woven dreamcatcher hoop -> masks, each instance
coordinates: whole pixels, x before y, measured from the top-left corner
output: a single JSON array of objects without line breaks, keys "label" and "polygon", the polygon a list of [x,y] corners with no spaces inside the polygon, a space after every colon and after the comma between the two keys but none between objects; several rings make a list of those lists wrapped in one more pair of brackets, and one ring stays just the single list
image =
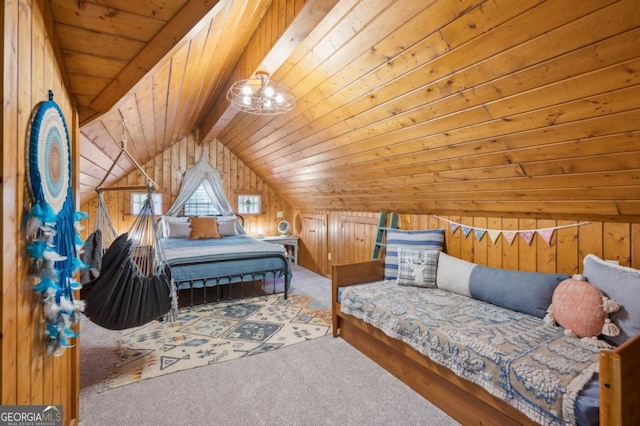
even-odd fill
[{"label": "woven dreamcatcher hoop", "polygon": [[73,329],[78,320],[77,312],[83,309],[83,302],[75,301],[73,292],[81,286],[74,277],[79,267],[84,266],[77,255],[84,244],[79,235],[79,221],[88,217],[85,213],[76,212],[71,183],[72,164],[68,129],[60,107],[53,100],[53,93],[49,90],[49,100],[38,105],[32,120],[28,151],[28,180],[32,206],[26,218],[27,249],[32,259],[31,271],[35,290],[39,295],[44,309],[46,341],[49,353],[60,356],[69,345],[68,338],[76,337],[77,333]]}]

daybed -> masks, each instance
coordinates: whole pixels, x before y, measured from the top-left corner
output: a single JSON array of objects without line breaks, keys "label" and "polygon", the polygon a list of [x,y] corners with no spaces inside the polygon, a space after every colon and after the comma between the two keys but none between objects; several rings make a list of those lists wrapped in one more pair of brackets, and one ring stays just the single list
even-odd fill
[{"label": "daybed", "polygon": [[[549,306],[540,306],[539,300],[551,299],[562,276],[549,274],[531,275],[538,288],[522,298],[514,298],[509,286],[499,285],[479,295],[477,288],[469,294],[470,270],[478,266],[440,253],[436,258],[448,260],[436,266],[435,284],[444,283],[447,289],[397,284],[398,279],[385,281],[385,259],[332,267],[332,305],[334,337],[340,336],[462,424],[494,425],[523,424],[581,424],[585,421],[561,410],[542,413],[539,407],[529,406],[523,394],[528,390],[550,403],[555,403],[559,393],[584,395],[580,389],[585,386],[599,388],[599,421],[601,425],[623,425],[640,424],[640,395],[637,384],[640,380],[640,338],[637,334],[639,309],[635,309],[640,289],[640,272],[627,268],[616,268],[611,275],[608,265],[593,256],[585,258],[585,274],[590,273],[594,284],[604,282],[605,294],[614,287],[623,288],[622,293],[617,293],[624,308],[609,317],[624,330],[618,338],[626,341],[616,348],[600,349],[584,339],[566,336],[562,328],[546,324],[540,316]],[[575,348],[568,358],[580,358],[578,364],[564,364],[560,367],[573,374],[573,379],[557,384],[551,371],[527,371],[535,361],[557,366],[552,359],[554,352],[562,353],[565,347]],[[510,276],[517,291],[525,289],[516,274],[529,274],[482,267],[486,277]],[[546,342],[539,351],[527,349],[521,352],[515,342],[532,343],[535,336]],[[511,355],[508,367],[497,371],[483,368]],[[443,328],[439,317],[455,317],[460,328]],[[490,319],[484,328],[470,332],[472,324],[484,315]],[[473,297],[494,299],[501,305],[513,304],[514,311]],[[496,352],[490,354],[491,342],[501,339],[507,346],[496,346]],[[586,412],[588,425],[597,423],[598,414]],[[531,389],[537,382],[547,383],[536,391]],[[445,312],[427,311],[444,305]],[[599,359],[599,380],[590,378],[598,369]],[[399,274],[403,274],[402,261]],[[557,362],[569,362],[564,358]]]},{"label": "daybed", "polygon": [[254,296],[254,286],[244,286],[245,283],[261,282],[261,291],[283,292],[286,299],[292,274],[284,248],[279,245],[270,244],[246,235],[242,227],[237,225],[235,216],[201,217],[164,217],[162,221],[163,237],[160,242],[167,263],[171,269],[173,280],[178,290],[188,290],[190,294],[190,305],[194,304],[193,289],[202,289],[203,304],[232,298],[230,285],[238,283],[238,297]]}]

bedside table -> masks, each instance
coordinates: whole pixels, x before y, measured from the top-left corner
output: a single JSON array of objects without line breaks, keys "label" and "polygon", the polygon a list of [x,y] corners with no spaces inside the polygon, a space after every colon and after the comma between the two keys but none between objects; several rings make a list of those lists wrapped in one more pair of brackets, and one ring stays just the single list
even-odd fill
[{"label": "bedside table", "polygon": [[268,243],[279,244],[285,246],[289,260],[293,259],[294,264],[298,265],[298,244],[299,236],[286,235],[284,236],[266,236],[260,239]]}]

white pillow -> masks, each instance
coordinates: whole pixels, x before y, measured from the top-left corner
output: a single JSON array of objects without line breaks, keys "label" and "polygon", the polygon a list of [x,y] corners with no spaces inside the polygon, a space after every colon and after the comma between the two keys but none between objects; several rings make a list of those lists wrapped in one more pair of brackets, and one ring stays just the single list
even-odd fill
[{"label": "white pillow", "polygon": [[163,238],[188,238],[191,232],[191,226],[189,221],[189,217],[179,217],[163,216],[162,221],[163,219]]},{"label": "white pillow", "polygon": [[236,221],[235,217],[228,219],[221,219],[218,216],[218,229],[221,236],[233,236],[238,234],[236,228]]},{"label": "white pillow", "polygon": [[474,263],[459,259],[442,252],[439,256],[437,269],[436,284],[438,288],[471,297],[469,286],[471,271],[478,265]]}]

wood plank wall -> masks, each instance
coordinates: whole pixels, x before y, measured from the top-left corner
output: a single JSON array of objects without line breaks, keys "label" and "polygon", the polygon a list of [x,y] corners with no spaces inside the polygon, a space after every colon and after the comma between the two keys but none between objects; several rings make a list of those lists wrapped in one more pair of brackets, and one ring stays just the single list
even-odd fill
[{"label": "wood plank wall", "polygon": [[[640,268],[640,223],[621,223],[589,221],[587,225],[559,229],[554,232],[549,245],[537,234],[529,246],[519,235],[510,246],[502,235],[493,243],[487,234],[479,242],[472,231],[465,239],[461,229],[451,233],[450,223],[432,215],[415,215],[399,214],[400,229],[445,229],[445,251],[453,256],[480,264],[499,268],[546,272],[560,272],[572,274],[581,272],[584,257],[591,253],[606,259],[619,261],[621,265]],[[332,257],[323,273],[328,276],[332,264],[357,262],[370,259],[376,232],[379,213],[359,212],[315,211],[313,213],[328,214],[328,251]],[[519,218],[442,216],[446,220],[472,227],[502,230],[518,230],[541,229],[576,224],[578,221]],[[297,210],[294,214],[296,218],[302,213]]]},{"label": "wood plank wall", "polygon": [[79,389],[79,359],[78,346],[66,350],[62,357],[49,356],[44,345],[42,308],[28,275],[28,261],[25,248],[25,235],[20,231],[28,199],[26,180],[27,167],[26,157],[31,115],[39,102],[47,100],[47,93],[50,88],[55,94],[54,99],[61,108],[69,126],[72,140],[72,151],[77,159],[77,114],[68,94],[66,79],[52,27],[52,18],[46,0],[23,0],[19,2],[5,2],[1,10],[3,24],[3,48],[2,88],[3,98],[2,121],[2,199],[0,203],[2,252],[0,256],[2,267],[2,281],[0,295],[0,318],[2,335],[0,341],[1,366],[0,373],[0,403],[4,405],[62,405],[64,424],[77,422],[79,411],[78,405]]},{"label": "wood plank wall", "polygon": [[[225,193],[234,210],[237,209],[237,193],[259,193],[262,197],[264,214],[255,215],[244,215],[246,232],[255,237],[261,232],[265,235],[277,235],[278,211],[282,211],[285,218],[292,218],[292,209],[289,204],[223,145],[216,139],[208,143],[198,144],[197,132],[193,132],[142,166],[147,174],[160,186],[157,192],[163,195],[163,213],[168,210],[179,192],[184,172],[204,155],[208,155],[209,161],[219,172],[223,180]],[[134,218],[131,214],[130,191],[105,192],[105,198],[113,224],[118,233],[123,233],[129,228]],[[97,205],[97,199],[81,205],[81,209],[90,215],[85,231],[85,237],[94,230]],[[145,183],[141,173],[134,172],[113,186],[141,184]]]}]

